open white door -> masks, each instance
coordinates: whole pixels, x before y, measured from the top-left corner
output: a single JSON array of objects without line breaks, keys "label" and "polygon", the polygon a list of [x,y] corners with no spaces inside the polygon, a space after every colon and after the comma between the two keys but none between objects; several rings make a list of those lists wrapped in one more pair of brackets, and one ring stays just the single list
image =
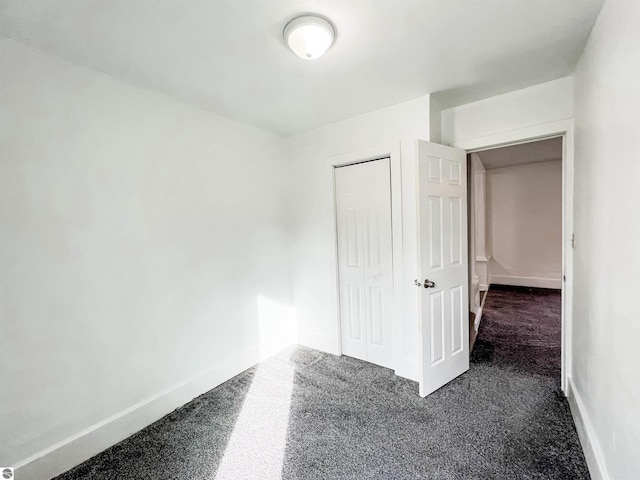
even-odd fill
[{"label": "open white door", "polygon": [[418,141],[417,148],[418,242],[418,270],[420,277],[414,282],[419,290],[420,366],[419,381],[421,397],[428,395],[469,369],[468,255],[467,244],[467,174],[466,151],[424,141]]}]

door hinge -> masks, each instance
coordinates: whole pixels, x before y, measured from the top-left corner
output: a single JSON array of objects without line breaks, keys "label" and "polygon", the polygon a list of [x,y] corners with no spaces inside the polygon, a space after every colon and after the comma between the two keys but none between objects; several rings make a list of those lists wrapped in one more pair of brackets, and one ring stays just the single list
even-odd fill
[{"label": "door hinge", "polygon": [[575,234],[572,233],[571,238],[571,246],[574,250],[575,248]]}]

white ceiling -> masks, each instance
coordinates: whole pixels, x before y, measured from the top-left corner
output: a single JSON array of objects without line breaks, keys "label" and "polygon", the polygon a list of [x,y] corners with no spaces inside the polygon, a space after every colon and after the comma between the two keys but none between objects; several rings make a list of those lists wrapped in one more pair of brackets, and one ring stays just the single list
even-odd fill
[{"label": "white ceiling", "polygon": [[476,152],[486,170],[501,168],[512,166],[544,162],[562,159],[562,137],[557,137],[548,139],[525,143]]},{"label": "white ceiling", "polygon": [[[15,40],[54,55],[218,113],[286,136],[434,92],[440,104],[448,107],[558,78],[571,73],[604,0],[0,0],[0,36]],[[339,33],[335,44],[324,57],[314,61],[301,60],[285,48],[281,34],[284,23],[301,12],[315,12],[332,19]]]}]

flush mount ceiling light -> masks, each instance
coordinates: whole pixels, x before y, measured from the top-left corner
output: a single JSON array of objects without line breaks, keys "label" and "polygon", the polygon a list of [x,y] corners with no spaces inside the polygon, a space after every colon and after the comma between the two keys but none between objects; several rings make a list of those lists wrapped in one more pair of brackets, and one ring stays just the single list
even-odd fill
[{"label": "flush mount ceiling light", "polygon": [[320,17],[312,15],[305,15],[292,19],[284,28],[283,34],[285,42],[294,53],[301,58],[306,59],[314,59],[320,57],[330,48],[334,41],[335,37],[335,30],[332,24],[328,21]]}]

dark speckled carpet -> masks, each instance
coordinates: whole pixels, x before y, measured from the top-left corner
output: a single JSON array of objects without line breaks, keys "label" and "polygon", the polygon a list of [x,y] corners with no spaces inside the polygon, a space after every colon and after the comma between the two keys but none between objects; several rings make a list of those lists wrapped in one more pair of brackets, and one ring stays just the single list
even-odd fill
[{"label": "dark speckled carpet", "polygon": [[556,380],[560,385],[561,365],[561,297],[560,290],[492,285],[485,302],[481,328],[471,361],[478,363],[498,363],[523,373],[539,374]]},{"label": "dark speckled carpet", "polygon": [[493,287],[488,296],[470,370],[424,400],[417,395],[417,383],[395,376],[390,370],[347,357],[338,357],[303,347],[292,348],[219,386],[118,444],[60,476],[58,480],[91,479],[338,479],[589,479],[589,475],[567,403],[559,389],[559,367],[560,297],[558,291]]}]

